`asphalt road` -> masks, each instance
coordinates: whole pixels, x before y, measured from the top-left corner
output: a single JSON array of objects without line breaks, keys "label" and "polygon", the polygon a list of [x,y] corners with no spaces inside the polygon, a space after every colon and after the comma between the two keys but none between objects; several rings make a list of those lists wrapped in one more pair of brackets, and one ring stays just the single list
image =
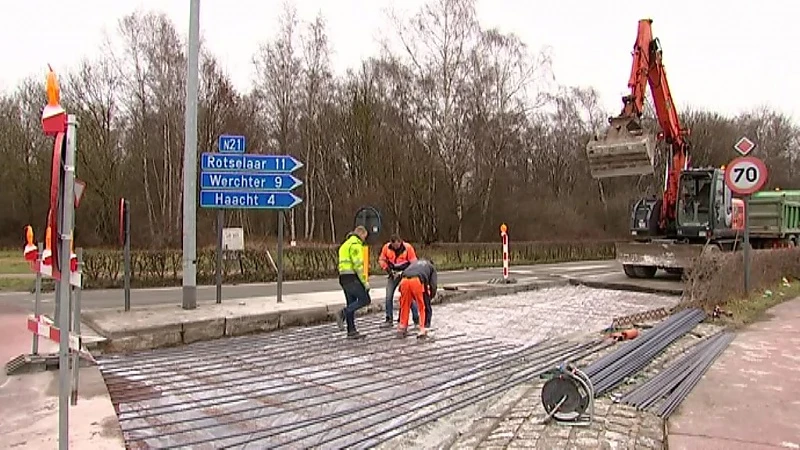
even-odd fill
[{"label": "asphalt road", "polygon": [[[520,281],[556,279],[561,276],[600,276],[614,274],[621,274],[621,269],[615,261],[584,261],[559,264],[547,264],[527,266],[511,266],[510,275]],[[167,288],[135,289],[131,291],[131,302],[132,306],[171,305],[181,305],[182,287],[169,287]],[[485,283],[491,279],[501,277],[502,273],[501,268],[484,268],[480,269],[440,272],[439,277],[439,284],[443,286],[460,284]],[[82,310],[117,308],[123,308],[124,296],[122,289],[94,290],[84,291],[81,296]],[[255,297],[276,296],[276,283],[259,283],[257,284],[227,285],[223,286],[223,301]],[[288,281],[283,283],[283,295],[336,291],[340,289],[337,279],[308,281]],[[33,308],[34,295],[29,293],[1,293],[0,304],[19,306],[29,311]],[[199,304],[215,302],[216,296],[216,286],[198,286],[197,299]],[[387,278],[381,275],[371,277],[371,293],[374,297],[383,296]],[[53,293],[44,293],[42,299],[45,312],[52,309]]]}]

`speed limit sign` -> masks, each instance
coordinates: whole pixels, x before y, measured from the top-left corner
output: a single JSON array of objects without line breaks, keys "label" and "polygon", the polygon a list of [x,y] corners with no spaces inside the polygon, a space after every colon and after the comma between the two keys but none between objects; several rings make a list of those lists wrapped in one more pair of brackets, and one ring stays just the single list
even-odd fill
[{"label": "speed limit sign", "polygon": [[748,195],[756,192],[762,188],[766,182],[768,174],[766,166],[760,159],[748,156],[736,158],[728,164],[725,174],[725,180],[728,187],[735,193],[741,195]]}]

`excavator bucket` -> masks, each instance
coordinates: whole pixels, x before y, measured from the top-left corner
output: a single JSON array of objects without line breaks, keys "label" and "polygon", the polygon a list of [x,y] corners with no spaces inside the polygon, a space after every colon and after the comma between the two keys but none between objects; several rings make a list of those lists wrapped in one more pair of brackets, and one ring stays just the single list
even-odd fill
[{"label": "excavator bucket", "polygon": [[597,136],[589,141],[586,148],[589,165],[592,178],[598,179],[603,178],[653,174],[655,169],[654,165],[655,139],[643,129],[635,118],[611,118],[610,125],[602,136]]}]

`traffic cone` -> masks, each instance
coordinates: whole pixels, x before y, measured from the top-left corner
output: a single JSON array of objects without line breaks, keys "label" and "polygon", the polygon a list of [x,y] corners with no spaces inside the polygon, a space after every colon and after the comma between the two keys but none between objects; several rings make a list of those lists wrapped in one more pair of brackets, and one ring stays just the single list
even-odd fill
[{"label": "traffic cone", "polygon": [[42,253],[42,263],[45,265],[52,265],[52,237],[51,228],[49,225],[46,229],[45,248]]},{"label": "traffic cone", "polygon": [[37,259],[38,253],[38,249],[34,242],[34,233],[32,228],[29,224],[25,227],[26,239],[26,244],[23,251],[24,259],[29,262],[33,262]]}]

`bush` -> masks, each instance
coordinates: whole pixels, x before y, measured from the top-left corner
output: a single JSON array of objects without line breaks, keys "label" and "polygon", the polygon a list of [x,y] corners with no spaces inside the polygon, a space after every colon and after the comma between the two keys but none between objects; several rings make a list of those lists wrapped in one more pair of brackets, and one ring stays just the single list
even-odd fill
[{"label": "bush", "polygon": [[[744,266],[743,253],[739,251],[734,253],[724,253],[716,252],[703,254],[684,275],[685,297],[692,304],[704,307],[709,310],[726,304],[730,301],[747,297],[744,288]],[[752,291],[762,291],[773,288],[780,283],[783,278],[795,279],[800,278],[800,248],[787,248],[786,249],[752,250],[750,285]]]},{"label": "bush", "polygon": [[[614,257],[614,241],[593,241],[589,242],[512,242],[510,248],[510,260],[512,264],[532,264],[587,260],[610,259]],[[433,260],[440,270],[447,270],[486,267],[500,267],[502,263],[502,247],[497,243],[469,243],[465,244],[438,244],[416,248],[418,256]],[[136,287],[174,286],[181,284],[182,264],[182,253],[178,250],[139,250],[131,252],[131,284]],[[302,280],[331,278],[337,275],[337,245],[311,245],[284,247],[284,280]],[[276,280],[277,273],[273,265],[277,256],[274,248],[249,249],[240,253],[227,253],[223,261],[223,282],[228,283],[269,282]],[[84,285],[86,289],[97,288],[120,287],[123,282],[123,253],[119,250],[86,249],[84,253]],[[197,280],[199,284],[212,284],[215,280],[216,254],[215,249],[201,249],[197,256]],[[370,246],[370,273],[382,273],[378,263],[380,246]]]}]

